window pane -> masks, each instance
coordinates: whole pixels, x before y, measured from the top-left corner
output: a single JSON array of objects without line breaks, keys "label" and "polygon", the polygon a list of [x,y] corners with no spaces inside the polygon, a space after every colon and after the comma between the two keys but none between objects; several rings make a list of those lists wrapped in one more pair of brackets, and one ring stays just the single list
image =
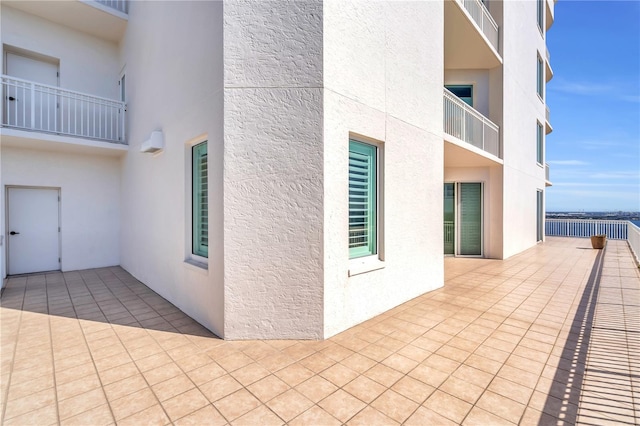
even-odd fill
[{"label": "window pane", "polygon": [[192,253],[204,257],[208,257],[208,174],[207,143],[204,142],[197,145],[192,148],[192,168],[193,172],[192,181],[192,199],[193,201],[192,206],[193,220],[192,224],[193,232],[193,242]]},{"label": "window pane", "polygon": [[473,107],[473,85],[444,85],[450,91],[456,96],[469,105]]},{"label": "window pane", "polygon": [[349,244],[350,258],[359,257],[376,254],[376,204],[377,154],[375,146],[354,141],[350,141],[349,148]]}]

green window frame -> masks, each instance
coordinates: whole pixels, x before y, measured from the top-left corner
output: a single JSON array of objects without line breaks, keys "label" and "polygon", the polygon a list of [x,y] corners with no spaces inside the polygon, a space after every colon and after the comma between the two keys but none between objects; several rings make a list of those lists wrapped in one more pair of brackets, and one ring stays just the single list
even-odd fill
[{"label": "green window frame", "polygon": [[207,141],[192,146],[192,254],[207,258],[208,256],[208,172]]},{"label": "green window frame", "polygon": [[537,121],[537,136],[536,138],[537,142],[536,157],[537,163],[542,165],[543,163],[544,151],[544,138],[543,127],[541,123]]},{"label": "green window frame", "polygon": [[378,197],[377,190],[378,150],[376,146],[353,140],[349,140],[349,176],[348,180],[349,186],[349,258],[352,259],[377,254],[377,201]]}]

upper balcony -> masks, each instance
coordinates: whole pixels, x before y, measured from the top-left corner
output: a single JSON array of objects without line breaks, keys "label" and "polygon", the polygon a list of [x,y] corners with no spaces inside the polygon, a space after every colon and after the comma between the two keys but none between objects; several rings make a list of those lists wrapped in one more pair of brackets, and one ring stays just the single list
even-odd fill
[{"label": "upper balcony", "polygon": [[552,25],[554,21],[554,13],[555,1],[557,0],[547,0],[545,1],[546,5],[546,30],[550,30],[549,29]]},{"label": "upper balcony", "polygon": [[545,187],[549,187],[553,185],[552,184],[550,180],[550,167],[548,163],[545,163]]},{"label": "upper balcony", "polygon": [[43,1],[3,0],[3,4],[11,7],[48,20],[109,41],[116,42],[121,40],[125,32],[128,19],[128,0],[76,0],[54,1]]},{"label": "upper balcony", "polygon": [[548,106],[545,106],[545,134],[548,134],[552,132],[554,130],[553,129],[550,123],[550,111]]},{"label": "upper balcony", "polygon": [[546,70],[545,74],[546,78],[546,82],[549,82],[553,77],[553,71],[550,64],[550,54],[548,48],[546,48],[546,55],[545,66]]},{"label": "upper balcony", "polygon": [[498,126],[475,109],[460,99],[449,90],[444,87],[443,103],[443,109],[445,141],[450,143],[445,144],[445,161],[448,166],[453,166],[452,162],[455,158],[455,166],[469,166],[502,164],[500,144],[500,131]]},{"label": "upper balcony", "polygon": [[125,132],[125,106],[123,102],[59,88],[9,76],[1,75],[3,100],[0,104],[0,114],[2,118],[2,129],[3,143],[25,146],[31,144],[37,147],[48,142],[63,142],[57,146],[71,145],[118,151],[126,151]]},{"label": "upper balcony", "polygon": [[446,0],[444,14],[445,18],[444,45],[444,66],[448,69],[490,69],[498,66],[503,62],[499,53],[499,30],[498,25],[483,2],[479,0]]}]

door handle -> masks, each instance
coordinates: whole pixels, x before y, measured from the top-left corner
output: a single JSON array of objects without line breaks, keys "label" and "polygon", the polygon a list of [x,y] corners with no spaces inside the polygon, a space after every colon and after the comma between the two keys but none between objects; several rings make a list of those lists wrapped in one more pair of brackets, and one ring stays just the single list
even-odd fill
[{"label": "door handle", "polygon": [[11,230],[10,235],[16,235],[21,233],[13,231],[12,231]]},{"label": "door handle", "polygon": [[15,97],[11,96],[8,97],[9,101],[15,101],[16,99]]}]

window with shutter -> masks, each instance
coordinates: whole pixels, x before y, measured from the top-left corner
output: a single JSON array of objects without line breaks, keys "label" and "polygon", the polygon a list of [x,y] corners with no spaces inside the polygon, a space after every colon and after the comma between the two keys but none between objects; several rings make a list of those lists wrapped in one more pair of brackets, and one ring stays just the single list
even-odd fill
[{"label": "window with shutter", "polygon": [[372,145],[350,140],[349,145],[349,252],[350,258],[354,258],[372,255],[377,253],[376,233],[377,229],[377,148]]},{"label": "window with shutter", "polygon": [[208,174],[207,151],[207,143],[206,141],[192,147],[192,153],[192,215],[193,213],[192,224],[193,233],[192,240],[192,253],[199,256],[208,257]]}]

